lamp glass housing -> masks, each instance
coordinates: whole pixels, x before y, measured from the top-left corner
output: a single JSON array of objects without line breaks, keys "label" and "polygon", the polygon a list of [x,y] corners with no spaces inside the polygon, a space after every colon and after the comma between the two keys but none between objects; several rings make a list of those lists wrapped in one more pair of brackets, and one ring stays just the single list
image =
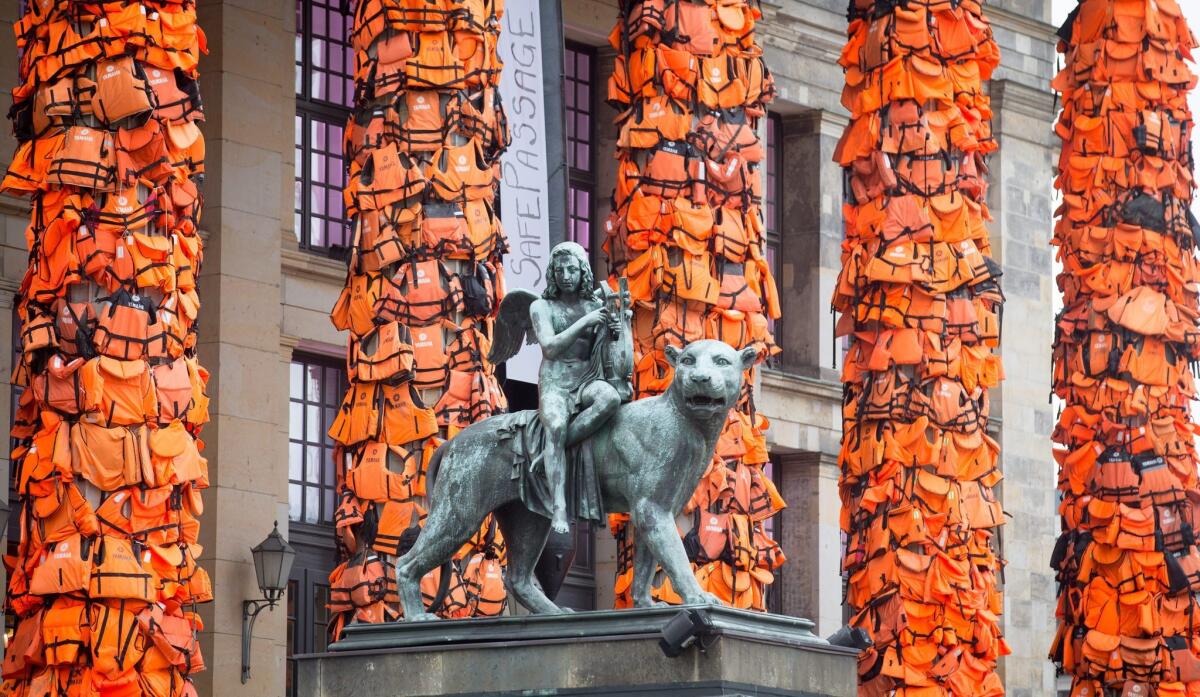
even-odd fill
[{"label": "lamp glass housing", "polygon": [[273,603],[281,597],[286,588],[296,552],[279,534],[277,522],[274,528],[264,541],[252,549],[252,554],[259,588],[267,600]]}]

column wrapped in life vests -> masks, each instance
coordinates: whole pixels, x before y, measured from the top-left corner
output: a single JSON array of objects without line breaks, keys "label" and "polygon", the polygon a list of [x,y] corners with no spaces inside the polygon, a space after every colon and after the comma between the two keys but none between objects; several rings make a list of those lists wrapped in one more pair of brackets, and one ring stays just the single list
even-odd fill
[{"label": "column wrapped in life vests", "polygon": [[860,694],[909,693],[910,689],[973,697],[1003,694],[996,659],[1009,652],[1000,632],[999,537],[1004,515],[996,498],[998,443],[988,436],[989,392],[1003,378],[998,348],[1002,295],[986,229],[986,156],[997,147],[990,131],[990,105],[982,87],[998,62],[998,49],[978,1],[927,0],[902,4],[851,0],[847,42],[839,59],[847,77],[841,101],[852,117],[833,155],[845,169],[843,266],[833,297],[837,335],[849,341],[843,367],[843,437],[840,456],[841,526],[847,537],[842,567],[853,625],[867,630],[875,645],[859,655]]},{"label": "column wrapped in life vests", "polygon": [[1056,325],[1053,384],[1063,406],[1054,434],[1062,531],[1051,561],[1058,578],[1058,629],[1050,658],[1072,678],[1072,695],[1200,695],[1196,593],[1200,591],[1200,555],[1194,534],[1200,526],[1200,507],[1192,401],[1196,397],[1192,368],[1200,355],[1195,248],[1200,226],[1189,210],[1193,194],[1192,118],[1186,99],[1197,80],[1186,64],[1195,41],[1175,0],[1128,4],[1091,0],[1080,2],[1058,32],[1065,66],[1052,83],[1064,105],[1055,129],[1063,142],[1056,184],[1062,195],[1053,238],[1062,266],[1057,282],[1064,298]]},{"label": "column wrapped in life vests", "polygon": [[19,144],[0,189],[30,198],[33,212],[25,234],[30,262],[18,293],[19,347],[12,383],[21,393],[14,418],[12,459],[19,517],[8,533],[20,539],[16,555],[4,557],[8,575],[7,608],[17,619],[1,668],[5,695],[136,694],[171,697],[196,694],[190,676],[205,668],[196,635],[202,628],[196,605],[213,599],[208,575],[197,563],[201,491],[209,484],[200,431],[208,419],[207,372],[197,361],[195,324],[200,306],[196,283],[203,255],[199,225],[204,157],[197,65],[206,43],[191,3],[149,0],[95,4],[56,0],[29,3],[14,27],[21,56],[11,115]]},{"label": "column wrapped in life vests", "polygon": [[[331,572],[331,635],[336,637],[347,622],[384,622],[400,616],[394,578],[394,560],[411,546],[425,517],[426,467],[438,445],[463,427],[505,409],[507,404],[487,358],[495,313],[504,289],[501,259],[508,246],[495,210],[500,156],[510,141],[497,87],[501,63],[496,54],[503,4],[498,0],[473,2],[358,0],[350,39],[356,56],[354,108],[345,129],[345,152],[349,173],[343,199],[353,232],[345,288],[330,316],[336,328],[349,332],[347,363],[350,386],[329,434],[336,441],[339,506],[334,518],[342,563]],[[507,603],[502,574],[503,540],[490,516],[478,535],[460,550],[444,583],[437,569],[421,585],[428,603],[444,585],[446,598],[437,611],[448,617],[499,614]]]},{"label": "column wrapped in life vests", "polygon": [[[617,276],[627,276],[634,305],[635,388],[638,398],[663,392],[672,377],[663,348],[705,338],[721,339],[737,348],[755,346],[762,359],[779,352],[769,330],[770,320],[780,317],[778,296],[766,250],[762,213],[764,151],[757,132],[775,88],[755,39],[755,26],[762,15],[757,3],[744,0],[624,0],[609,42],[618,53],[608,87],[608,100],[618,111],[617,178],[604,248],[611,264],[613,288]],[[764,524],[785,505],[767,474],[766,418],[755,410],[752,394],[754,371],[750,369],[744,393],[719,439],[716,455],[687,507],[694,525],[684,540],[700,585],[734,607],[766,609],[766,589],[785,558]],[[617,606],[629,605],[634,542],[625,515],[609,518],[619,543],[619,566],[615,589]],[[654,581],[653,596],[661,601],[681,602],[662,573]]]}]

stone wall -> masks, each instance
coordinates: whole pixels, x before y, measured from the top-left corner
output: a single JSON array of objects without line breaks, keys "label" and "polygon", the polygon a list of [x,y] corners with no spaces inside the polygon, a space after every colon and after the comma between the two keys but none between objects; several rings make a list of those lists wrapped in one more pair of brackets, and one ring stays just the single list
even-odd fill
[{"label": "stone wall", "polygon": [[[210,38],[201,81],[207,111],[208,169],[204,230],[210,237],[202,281],[204,312],[201,358],[213,372],[213,422],[205,432],[213,479],[203,524],[206,566],[212,572],[217,601],[206,607],[204,649],[211,667],[199,681],[202,695],[282,695],[286,623],[281,609],[261,615],[255,629],[252,682],[243,687],[237,678],[241,601],[256,594],[249,548],[264,537],[275,519],[286,527],[287,364],[295,347],[338,356],[344,343],[326,318],[343,280],[342,265],[298,250],[292,223],[294,3],[289,0],[200,0],[200,22]],[[780,91],[773,108],[782,114],[785,169],[783,268],[778,280],[784,296],[783,357],[778,370],[763,370],[758,405],[773,423],[769,437],[783,472],[783,494],[791,502],[778,523],[790,561],[782,573],[783,611],[812,617],[825,636],[842,621],[835,461],[840,435],[840,403],[829,301],[839,262],[841,176],[829,153],[847,118],[838,101],[843,74],[835,62],[844,40],[845,4],[842,0],[766,1],[759,36]],[[1002,0],[987,7],[1004,59],[991,87],[1000,152],[992,160],[992,239],[1005,268],[1004,286],[1008,297],[1003,353],[1008,379],[993,394],[1004,468],[1003,501],[1013,517],[1004,530],[1007,557],[1005,631],[1014,653],[1002,663],[1012,695],[1050,695],[1053,670],[1044,658],[1053,630],[1053,582],[1047,563],[1054,532],[1054,470],[1048,437],[1054,415],[1048,400],[1051,329],[1050,183],[1053,43],[1046,0]],[[11,313],[11,297],[25,268],[23,202],[0,199],[0,310]],[[612,0],[564,0],[568,38],[602,46],[617,11]],[[596,114],[599,154],[597,217],[602,221],[612,180],[612,111],[601,105]],[[17,62],[11,29],[17,3],[9,2],[0,9],[0,106],[6,111]],[[597,608],[611,605],[612,549],[597,533]],[[0,413],[7,423],[10,352],[0,350]],[[11,321],[0,321],[0,345],[11,345]],[[0,153],[14,151],[7,129],[0,129]]]},{"label": "stone wall", "polygon": [[266,536],[275,520],[287,537],[287,485],[286,430],[288,374],[280,355],[281,273],[281,239],[292,234],[294,4],[285,0],[200,0],[198,20],[210,38],[201,84],[209,120],[203,127],[208,143],[205,215],[201,227],[210,236],[201,282],[205,321],[199,349],[203,363],[211,369],[212,421],[205,434],[212,486],[207,493],[203,526],[204,564],[212,576],[215,600],[204,609],[203,651],[211,668],[197,681],[200,694],[226,697],[284,694],[285,645],[285,613],[281,607],[259,615],[254,631],[250,683],[242,685],[239,678],[242,600],[259,597],[250,550]]}]

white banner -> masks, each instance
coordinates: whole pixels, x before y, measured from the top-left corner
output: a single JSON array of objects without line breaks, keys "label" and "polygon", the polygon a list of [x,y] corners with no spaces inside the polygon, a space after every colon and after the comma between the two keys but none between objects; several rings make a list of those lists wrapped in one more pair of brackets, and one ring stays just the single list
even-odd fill
[{"label": "white banner", "polygon": [[[501,216],[511,250],[504,260],[507,288],[522,288],[541,293],[550,248],[548,174],[545,101],[544,96],[539,0],[506,0],[498,52],[504,63],[500,83],[502,99],[508,118],[512,142],[501,161]],[[536,383],[541,360],[540,349],[535,345],[525,347],[507,363],[507,378]]]}]

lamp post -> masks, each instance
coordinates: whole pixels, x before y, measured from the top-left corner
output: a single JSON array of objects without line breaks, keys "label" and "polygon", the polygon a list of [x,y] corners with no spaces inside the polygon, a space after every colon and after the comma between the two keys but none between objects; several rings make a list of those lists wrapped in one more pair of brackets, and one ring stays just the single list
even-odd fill
[{"label": "lamp post", "polygon": [[273,609],[285,591],[296,552],[279,533],[277,520],[274,528],[265,540],[251,550],[259,589],[263,595],[262,599],[243,600],[242,625],[242,660],[241,681],[244,685],[249,680],[251,639],[255,620],[262,609]]}]

